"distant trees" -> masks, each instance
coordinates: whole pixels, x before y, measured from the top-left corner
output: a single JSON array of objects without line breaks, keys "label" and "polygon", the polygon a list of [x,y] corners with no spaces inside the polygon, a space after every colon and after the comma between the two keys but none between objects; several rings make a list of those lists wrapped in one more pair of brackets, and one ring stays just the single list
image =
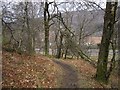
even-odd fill
[{"label": "distant trees", "polygon": [[[75,2],[54,2],[50,2],[46,0],[45,2],[36,3],[32,2],[20,2],[12,3],[12,2],[4,4],[3,7],[3,20],[2,18],[3,24],[3,41],[4,47],[7,46],[8,46],[18,51],[22,52],[26,52],[29,54],[31,54],[35,52],[35,48],[39,48],[40,45],[40,50],[43,50],[44,47],[45,56],[49,54],[49,49],[52,48],[48,45],[52,42],[53,42],[52,50],[56,53],[53,54],[58,54],[55,56],[60,57],[63,52],[66,58],[67,54],[73,55],[74,51],[73,53],[68,47],[68,43],[66,42],[67,38],[65,38],[65,35],[66,33],[62,31],[68,31],[66,32],[70,34],[70,37],[74,38],[74,41],[76,37],[77,37],[75,25],[74,25],[76,21],[73,19],[77,17],[74,15],[74,11],[75,13],[78,12],[73,10],[79,8],[81,11],[81,7],[77,7],[75,4]],[[56,42],[52,41],[55,39],[55,35],[52,36],[54,37],[50,40],[49,32],[51,34],[50,30],[53,31],[58,32],[57,38],[58,38],[56,47],[54,46]],[[56,27],[56,31],[52,29],[52,26]],[[60,21],[60,23],[57,28],[56,26]],[[76,4],[79,6],[82,4]],[[62,10],[60,10],[59,6],[60,6]],[[61,6],[63,5],[64,7],[62,8]],[[85,22],[83,19],[83,23]],[[76,26],[79,27],[80,25]],[[77,39],[76,44],[78,41]],[[60,27],[61,25],[62,27],[62,28]],[[57,29],[58,27],[59,29],[59,30]],[[70,7],[69,9],[67,8]],[[61,11],[63,10],[64,12]],[[74,33],[74,37],[73,35]],[[27,43],[26,41],[27,39]]]},{"label": "distant trees", "polygon": [[[19,46],[19,42],[20,43],[18,39],[19,37],[19,33],[18,33],[15,35],[15,31],[16,32],[18,28],[15,30],[14,29],[16,26],[17,28],[17,23],[13,23],[16,22],[19,18],[17,14],[18,13],[16,13],[14,8],[11,10],[15,11],[13,12],[9,9],[11,9],[11,7],[15,6],[10,2],[8,3],[3,3],[2,10],[2,15],[3,13],[2,19],[2,23],[3,33],[2,31],[3,35],[3,48],[7,48],[17,50]],[[16,39],[16,35],[18,36]],[[17,8],[16,5],[15,7]]]},{"label": "distant trees", "polygon": [[[79,41],[74,38],[78,38],[77,35],[78,33],[74,33],[77,32],[76,28],[74,27],[75,25],[74,25],[75,24],[75,21],[73,21],[75,17],[76,18],[76,15],[74,15],[74,10],[76,8],[76,10],[78,10],[78,8],[79,8],[80,11],[82,11],[81,9],[82,6],[81,7],[77,7],[75,6],[74,2],[71,2],[69,3],[69,2],[65,3],[63,1],[62,3],[56,3],[56,2],[48,2],[48,1],[46,1],[44,2],[44,31],[45,31],[45,34],[44,35],[45,35],[45,40],[44,41],[45,42],[45,45],[44,46],[45,55],[48,55],[49,54],[49,48],[51,48],[49,47],[49,44],[51,42],[51,40],[49,40],[50,38],[49,38],[49,31],[50,31],[50,29],[53,31],[53,29],[51,28],[50,27],[52,24],[50,24],[52,20],[53,22],[53,26],[57,28],[53,28],[57,30],[54,30],[55,31],[55,34],[57,34],[57,35],[55,35],[56,48],[55,46],[53,47],[55,52],[56,51],[56,56],[57,58],[60,58],[61,54],[63,55],[64,54],[65,57],[64,58],[66,58],[67,54],[78,56],[80,55],[81,57],[84,57],[83,53],[85,52],[83,50],[82,48],[80,48],[81,46],[80,45],[82,42],[80,42],[80,39],[83,40],[83,38],[92,35],[94,33],[98,31],[94,31],[91,34],[90,31],[89,32],[85,30],[82,29],[85,28],[85,25],[87,26],[90,22],[93,23],[94,21],[92,22],[93,19],[94,19],[94,17],[91,18],[91,17],[90,17],[86,19],[86,16],[83,15],[84,18],[83,18],[83,21],[82,20],[80,20],[81,23],[79,23],[80,25],[76,26],[80,28],[80,30],[83,30],[83,31],[80,31],[79,33],[82,33],[82,35],[81,34],[79,35]],[[68,45],[75,44],[75,46],[79,47],[80,50],[80,52],[76,54],[75,53],[78,52],[79,50],[77,49],[78,51],[73,50],[71,51],[71,47],[68,48]],[[66,38],[66,36],[64,35],[69,34],[71,39],[72,38],[73,40],[76,40],[76,42],[75,43],[68,43],[68,42],[66,42],[68,38]],[[61,12],[61,10],[60,11],[58,6],[63,4],[63,5],[66,5],[64,6],[64,9],[63,9],[64,13],[63,12]],[[69,7],[72,7],[68,10],[68,8],[67,8],[67,4]],[[85,10],[82,8],[84,13],[85,11],[88,12],[87,10]],[[56,27],[57,23],[61,23]],[[62,26],[62,28],[59,28],[60,26]],[[79,45],[76,44],[79,42]],[[82,4],[78,4],[78,6]],[[75,11],[75,13],[79,11]],[[92,16],[92,13],[91,13],[91,16]],[[53,6],[54,8],[51,7]],[[52,8],[52,10],[50,8]],[[50,9],[51,11],[49,11]],[[88,28],[86,28],[87,30]],[[66,33],[66,31],[68,32]],[[87,34],[86,32],[88,32]],[[82,5],[85,6],[85,5]],[[85,56],[86,57],[87,55]],[[53,10],[53,12],[52,11]],[[85,46],[83,45],[83,46]],[[81,52],[82,51],[82,53]],[[51,4],[51,5],[50,5]],[[87,6],[86,7],[87,7]],[[74,9],[73,8],[74,8]],[[65,10],[65,11],[64,10]],[[67,11],[68,10],[68,11]],[[72,10],[73,10],[73,11]],[[54,13],[53,13],[54,12]],[[82,13],[82,12],[81,12]],[[90,12],[89,13],[90,13]],[[52,13],[52,14],[51,13]],[[78,19],[78,18],[77,18]],[[58,21],[58,22],[57,22]],[[77,22],[78,23],[78,22]],[[87,23],[87,24],[86,23]],[[94,27],[93,27],[94,28]],[[95,28],[96,29],[96,28]],[[65,32],[64,31],[65,31]],[[56,47],[57,47],[57,48]],[[72,47],[73,48],[73,47]],[[74,52],[73,52],[74,51]],[[82,56],[83,55],[83,56]],[[86,59],[87,59],[87,58]]]},{"label": "distant trees", "polygon": [[[61,58],[63,46],[63,32],[60,30],[62,29],[60,23],[59,19],[58,22],[59,25],[58,28],[59,29],[57,35],[56,33],[56,37],[55,40],[57,45],[57,49],[56,58]],[[59,33],[60,35],[58,35]],[[59,36],[59,38],[57,37]]]},{"label": "distant trees", "polygon": [[39,28],[38,29],[39,25],[35,25],[34,23],[36,23],[34,17],[38,18],[37,17],[36,8],[38,4],[37,3],[27,2],[20,2],[18,3],[7,3],[3,4],[3,15],[2,19],[3,29],[3,48],[7,48],[12,49],[20,53],[26,52],[27,54],[32,55],[35,51],[35,44],[36,32],[38,32]]},{"label": "distant trees", "polygon": [[113,50],[113,57],[112,57],[110,66],[108,68],[108,58],[109,50],[109,46],[112,45],[114,51],[114,45],[112,40],[113,34],[115,30],[114,31],[115,27],[114,29],[115,23],[116,13],[118,1],[114,0],[113,2],[106,2],[106,8],[104,18],[104,25],[102,38],[100,46],[99,56],[98,57],[98,61],[96,75],[96,80],[100,81],[101,82],[107,83],[108,81],[108,77],[109,79],[110,74],[113,69],[115,65],[115,53]]},{"label": "distant trees", "polygon": [[28,7],[29,2],[25,2],[25,9],[24,7],[25,15],[25,23],[27,34],[28,37],[27,38],[28,42],[27,47],[27,52],[29,55],[33,54],[34,50],[34,46],[33,48],[34,45],[34,42],[33,33],[30,27],[29,19],[30,21],[28,10],[29,12]]}]

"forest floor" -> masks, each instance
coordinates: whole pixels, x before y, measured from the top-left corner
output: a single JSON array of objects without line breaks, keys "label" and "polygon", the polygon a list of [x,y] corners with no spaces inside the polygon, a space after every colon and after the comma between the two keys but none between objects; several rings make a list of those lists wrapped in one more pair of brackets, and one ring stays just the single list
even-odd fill
[{"label": "forest floor", "polygon": [[95,68],[87,62],[83,60],[69,59],[64,59],[66,60],[61,59],[49,58],[42,55],[26,56],[28,55],[20,55],[16,53],[11,53],[4,51],[3,50],[2,57],[2,83],[3,87],[7,87],[24,88],[110,88],[112,84],[117,85],[116,78],[117,77],[112,75],[110,83],[107,85],[101,84],[94,80],[94,76],[96,71],[96,68]]}]

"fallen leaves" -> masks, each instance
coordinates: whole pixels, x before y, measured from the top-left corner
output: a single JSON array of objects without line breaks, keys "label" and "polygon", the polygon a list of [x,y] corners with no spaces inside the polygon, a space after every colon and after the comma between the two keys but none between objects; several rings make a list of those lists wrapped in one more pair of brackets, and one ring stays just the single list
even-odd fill
[{"label": "fallen leaves", "polygon": [[[67,69],[63,71],[63,69],[57,64],[51,60],[51,59],[41,55],[29,56],[25,55],[21,55],[14,53],[3,52],[2,57],[3,55],[2,75],[2,80],[3,78],[2,85],[4,87],[8,87],[23,88],[27,88],[25,87],[32,88],[59,88],[59,86],[61,82],[59,82],[61,78],[65,76],[65,71],[66,73],[68,72]],[[77,72],[79,86],[83,88],[87,86],[89,88],[97,88],[101,87],[100,84],[95,81],[92,77],[95,75],[96,69],[91,65],[87,62],[83,60],[60,60],[61,62],[66,63],[66,65],[72,66],[70,67],[76,70],[72,73],[76,73]],[[76,84],[71,82],[73,84],[71,84],[72,86],[76,86]],[[69,79],[68,77],[71,75],[68,75],[67,79]]]},{"label": "fallen leaves", "polygon": [[42,88],[46,87],[50,87],[51,88],[55,87],[55,74],[54,63],[53,63],[47,58],[43,56],[38,55],[32,56],[21,55],[14,53],[3,52],[2,56],[3,56],[2,75],[3,80],[2,83],[3,87],[7,87],[24,88],[26,87],[31,88],[42,87]]}]

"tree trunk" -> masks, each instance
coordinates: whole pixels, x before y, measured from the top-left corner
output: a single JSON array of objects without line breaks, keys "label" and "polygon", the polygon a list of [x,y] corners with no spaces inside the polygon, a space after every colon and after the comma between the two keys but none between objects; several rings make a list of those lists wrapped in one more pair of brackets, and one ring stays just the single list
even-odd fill
[{"label": "tree trunk", "polygon": [[61,32],[60,39],[60,44],[57,49],[57,58],[60,58],[61,56],[61,52],[62,46],[63,36]]},{"label": "tree trunk", "polygon": [[104,19],[104,25],[102,38],[100,48],[98,59],[97,69],[96,74],[96,80],[100,81],[101,82],[106,83],[108,82],[107,73],[108,56],[109,52],[109,47],[112,35],[113,35],[115,20],[117,4],[117,2],[113,3],[115,2],[107,2],[106,5],[106,9]]},{"label": "tree trunk", "polygon": [[[44,13],[44,22],[45,36],[45,55],[49,55],[49,18],[48,7],[49,5],[46,0],[45,4]],[[48,12],[48,16],[47,14]]]},{"label": "tree trunk", "polygon": [[28,43],[26,47],[27,47],[27,52],[29,55],[33,54],[32,40],[32,33],[30,29],[30,28],[29,24],[30,26],[29,22],[28,11],[28,2],[25,2],[25,14],[26,26],[28,38],[27,40],[29,41],[27,41]]},{"label": "tree trunk", "polygon": [[[118,14],[119,18],[118,25],[118,54],[120,54],[120,5],[118,8]],[[118,75],[120,79],[120,66],[118,66]],[[119,56],[118,59],[118,65],[120,65],[120,56],[118,55]],[[120,88],[120,84],[119,87],[117,88]]]},{"label": "tree trunk", "polygon": [[65,51],[65,55],[64,59],[68,58],[67,57],[68,49],[68,46]]}]

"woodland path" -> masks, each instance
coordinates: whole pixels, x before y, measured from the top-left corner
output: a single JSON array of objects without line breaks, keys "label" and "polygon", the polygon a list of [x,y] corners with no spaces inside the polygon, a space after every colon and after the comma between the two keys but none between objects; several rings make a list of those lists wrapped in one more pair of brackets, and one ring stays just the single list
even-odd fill
[{"label": "woodland path", "polygon": [[60,88],[78,88],[78,86],[77,82],[78,78],[76,77],[78,77],[77,72],[75,69],[76,68],[74,68],[70,65],[58,60],[52,60],[61,67],[63,71],[62,75],[60,75],[61,80],[60,81]]}]

